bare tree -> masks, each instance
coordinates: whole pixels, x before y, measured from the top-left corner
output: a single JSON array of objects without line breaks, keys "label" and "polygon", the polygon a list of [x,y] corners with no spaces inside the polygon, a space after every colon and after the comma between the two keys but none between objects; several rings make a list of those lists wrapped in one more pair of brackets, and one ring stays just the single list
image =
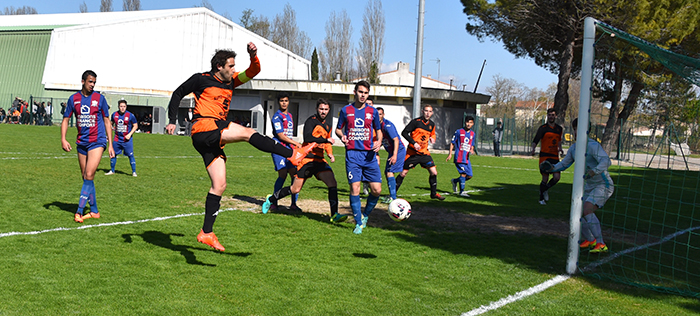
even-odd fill
[{"label": "bare tree", "polygon": [[321,77],[325,80],[333,80],[336,72],[340,72],[341,76],[345,81],[349,80],[352,73],[352,62],[353,58],[352,54],[351,41],[352,28],[351,21],[344,9],[339,15],[334,10],[330,15],[325,25],[326,36],[323,42],[320,53],[321,69]]},{"label": "bare tree", "polygon": [[203,7],[208,9],[212,11],[215,11],[213,7],[210,2],[206,0],[202,0],[200,4],[201,5],[195,5],[195,7]]},{"label": "bare tree", "polygon": [[515,117],[515,106],[519,100],[523,100],[523,95],[525,88],[522,84],[511,78],[504,78],[499,74],[493,75],[493,85],[487,88],[486,90],[492,97],[492,105],[484,109],[485,115],[492,117]]},{"label": "bare tree", "polygon": [[4,15],[21,15],[34,14],[38,14],[37,10],[34,7],[26,6],[16,8],[12,6],[8,6],[10,7],[5,7],[2,13]]},{"label": "bare tree", "polygon": [[112,12],[113,10],[112,4],[112,0],[101,0],[100,8],[100,12]]},{"label": "bare tree", "polygon": [[365,9],[359,44],[357,51],[358,70],[361,77],[373,77],[371,75],[373,62],[376,69],[382,64],[384,51],[385,17],[381,0],[369,0]]},{"label": "bare tree", "polygon": [[254,10],[250,9],[245,9],[242,13],[239,23],[245,28],[265,38],[270,39],[271,37],[271,26],[268,18],[261,15],[257,17],[253,16]]},{"label": "bare tree", "polygon": [[284,8],[283,13],[275,16],[272,28],[271,37],[272,41],[281,46],[304,58],[309,58],[313,47],[311,40],[306,32],[299,30],[296,20],[296,12],[288,2]]},{"label": "bare tree", "polygon": [[141,9],[140,0],[123,0],[123,11],[138,11]]},{"label": "bare tree", "polygon": [[79,8],[79,12],[82,13],[86,13],[88,12],[88,8],[86,3],[85,2],[84,0],[82,4],[80,4]]}]

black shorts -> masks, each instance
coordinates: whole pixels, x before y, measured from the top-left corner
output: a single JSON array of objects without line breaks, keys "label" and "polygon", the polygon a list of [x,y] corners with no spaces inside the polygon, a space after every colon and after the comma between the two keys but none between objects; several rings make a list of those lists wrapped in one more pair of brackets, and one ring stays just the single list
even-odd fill
[{"label": "black shorts", "polygon": [[412,169],[418,165],[426,169],[436,166],[431,155],[414,155],[409,157],[406,157],[403,168],[404,170],[408,170]]},{"label": "black shorts", "polygon": [[315,175],[318,179],[318,174],[325,171],[329,171],[332,172],[332,168],[325,162],[315,161],[311,161],[298,168],[296,175],[299,178],[307,179]]},{"label": "black shorts", "polygon": [[227,158],[223,150],[224,145],[221,142],[221,133],[228,128],[231,122],[220,120],[216,121],[217,128],[216,130],[194,133],[191,137],[194,148],[199,152],[203,159],[206,169],[217,158],[221,157],[225,162]]}]

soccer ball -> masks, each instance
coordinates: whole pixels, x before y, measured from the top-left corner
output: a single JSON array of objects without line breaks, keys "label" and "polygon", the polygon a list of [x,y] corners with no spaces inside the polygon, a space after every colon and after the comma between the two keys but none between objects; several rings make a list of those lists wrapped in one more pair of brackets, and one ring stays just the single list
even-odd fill
[{"label": "soccer ball", "polygon": [[407,219],[411,216],[411,206],[406,200],[402,199],[395,199],[389,204],[388,209],[388,213],[393,220],[398,222],[403,221]]}]

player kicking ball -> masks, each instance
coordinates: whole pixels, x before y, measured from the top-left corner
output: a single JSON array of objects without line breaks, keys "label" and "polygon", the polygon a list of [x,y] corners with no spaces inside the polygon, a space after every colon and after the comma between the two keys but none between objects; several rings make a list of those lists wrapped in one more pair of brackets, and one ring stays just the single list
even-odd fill
[{"label": "player kicking ball", "polygon": [[317,143],[317,146],[300,162],[296,171],[292,185],[282,188],[271,195],[268,195],[262,206],[262,211],[265,215],[270,209],[280,199],[292,194],[296,194],[300,192],[307,179],[314,176],[319,180],[325,183],[328,188],[328,197],[331,215],[330,220],[333,223],[343,222],[348,216],[338,213],[338,198],[337,183],[335,179],[333,171],[324,158],[324,151],[328,156],[332,164],[335,160],[332,151],[332,144],[335,142],[331,135],[331,126],[327,119],[330,108],[328,101],[322,98],[317,100],[316,114],[308,118],[304,125],[304,142],[302,146],[306,146],[312,143]]},{"label": "player kicking ball", "polygon": [[[465,127],[457,130],[453,136],[450,145],[449,153],[446,159],[449,162],[452,157],[452,153],[455,152],[454,163],[460,176],[458,178],[452,179],[453,192],[463,197],[469,197],[468,193],[464,191],[466,181],[470,180],[473,176],[471,163],[469,159],[470,154],[476,154],[473,145],[475,138],[475,134],[473,130],[471,130],[474,124],[474,118],[468,115],[465,119]],[[459,191],[456,189],[459,185]]]},{"label": "player kicking ball", "polygon": [[[591,253],[607,252],[608,248],[605,243],[602,234],[600,222],[595,213],[595,211],[603,207],[607,200],[612,196],[614,189],[613,182],[607,170],[611,164],[610,158],[599,143],[595,140],[589,137],[587,140],[586,157],[585,164],[586,172],[584,176],[583,215],[580,220],[581,226],[581,232],[583,239],[580,243],[580,249],[590,249]],[[553,165],[548,160],[539,165],[541,170],[549,173],[556,172],[560,172],[567,169],[574,163],[576,147],[576,142],[569,149],[565,157],[559,162]],[[574,139],[575,139],[578,120],[574,119],[572,123]]]},{"label": "player kicking ball", "polygon": [[197,237],[198,241],[220,251],[225,250],[212,230],[219,210],[221,197],[226,188],[226,156],[223,149],[226,144],[246,141],[261,151],[274,153],[290,159],[293,164],[297,165],[315,145],[314,143],[302,148],[290,149],[265,136],[259,134],[253,129],[242,126],[236,123],[227,121],[228,112],[234,88],[247,82],[260,72],[260,64],[257,54],[257,47],[252,43],[247,43],[247,51],[250,57],[250,67],[243,72],[235,72],[235,52],[227,50],[217,50],[211,60],[211,71],[204,73],[195,73],[173,92],[169,105],[169,123],[166,127],[167,134],[173,134],[176,128],[177,114],[181,98],[193,92],[195,96],[195,104],[192,129],[192,143],[203,159],[204,164],[211,181],[211,185],[205,203],[205,215],[203,227]]}]

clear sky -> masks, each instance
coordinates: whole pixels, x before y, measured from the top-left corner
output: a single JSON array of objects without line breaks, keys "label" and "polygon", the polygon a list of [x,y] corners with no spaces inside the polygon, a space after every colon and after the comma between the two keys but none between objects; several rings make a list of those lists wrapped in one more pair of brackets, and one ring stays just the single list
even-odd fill
[{"label": "clear sky", "polygon": [[[488,40],[482,43],[465,31],[467,16],[462,12],[463,6],[459,0],[425,0],[423,74],[437,78],[439,72],[440,80],[449,83],[450,78],[454,78],[454,84],[461,88],[464,83],[468,91],[473,91],[483,62],[487,61],[477,92],[485,93],[485,88],[489,86],[494,75],[499,74],[506,78],[512,78],[531,88],[536,87],[544,90],[550,83],[554,83],[557,79],[555,75],[536,65],[531,59],[517,59],[503,48],[502,44]],[[346,10],[352,22],[354,47],[358,46],[359,37],[366,0],[360,1],[263,0],[259,1],[221,0],[207,0],[218,14],[230,16],[234,22],[238,22],[243,10],[252,8],[255,16],[262,15],[272,21],[277,14],[281,14],[286,3],[290,3],[295,10],[299,28],[307,33],[316,47],[320,47],[325,35],[325,25],[331,12]],[[386,20],[385,49],[382,71],[394,70],[398,61],[408,62],[414,72],[416,51],[418,0],[382,0]],[[99,12],[100,0],[65,0],[59,1],[37,0],[0,0],[0,9],[10,6],[19,7],[27,5],[36,8],[39,14],[62,13],[78,13],[80,4],[86,3],[90,12]],[[201,5],[202,0],[141,0],[141,10],[185,8]],[[113,0],[113,11],[122,11],[122,0]],[[440,60],[439,67],[436,59]]]}]

